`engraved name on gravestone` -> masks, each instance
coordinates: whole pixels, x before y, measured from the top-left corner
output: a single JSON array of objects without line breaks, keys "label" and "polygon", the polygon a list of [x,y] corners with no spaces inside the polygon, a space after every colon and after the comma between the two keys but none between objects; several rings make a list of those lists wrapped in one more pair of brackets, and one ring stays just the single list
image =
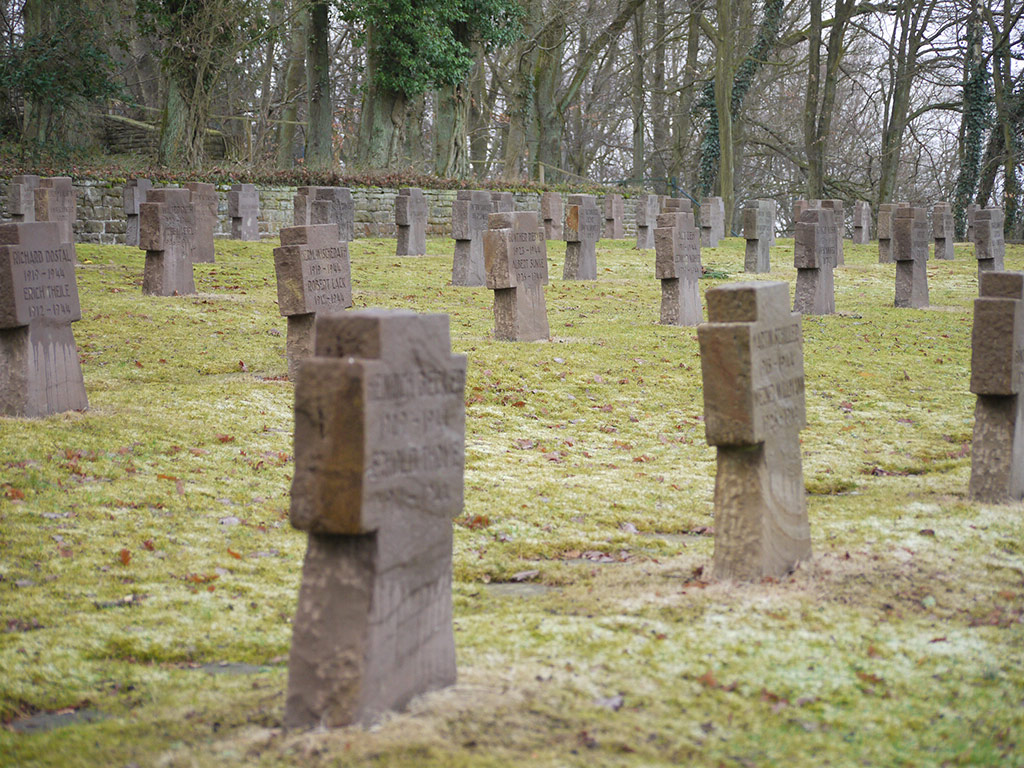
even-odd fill
[{"label": "engraved name on gravestone", "polygon": [[656,219],[657,226],[654,231],[655,243],[655,277],[661,281],[661,306],[659,323],[667,325],[694,326],[702,321],[701,307],[698,283],[701,273],[700,234],[694,222],[692,212],[660,213]]},{"label": "engraved name on gravestone", "polygon": [[291,523],[309,534],[290,651],[285,726],[369,724],[383,712],[402,708],[416,695],[453,684],[457,676],[452,617],[452,520],[463,512],[466,356],[451,354],[448,317],[395,310],[362,310],[317,317],[315,355],[301,361],[295,391],[295,469],[291,492]]},{"label": "engraved name on gravestone", "polygon": [[782,576],[811,555],[811,548],[798,432],[806,424],[801,316],[789,313],[789,286],[781,281],[724,285],[706,291],[709,322],[698,326],[707,442],[717,447],[717,468],[714,497],[715,522],[714,577],[750,580]]},{"label": "engraved name on gravestone", "polygon": [[70,177],[40,178],[38,187],[34,191],[34,213],[36,222],[56,222],[58,226],[62,242],[74,242],[73,226],[76,218],[76,195]]},{"label": "engraved name on gravestone", "polygon": [[426,255],[426,236],[428,213],[428,202],[421,188],[404,188],[399,190],[395,200],[396,244],[396,256],[419,256]]},{"label": "engraved name on gravestone", "polygon": [[490,192],[478,190],[459,190],[453,203],[452,214],[452,235],[455,243],[452,278],[452,284],[458,286],[482,286],[486,284],[486,274],[483,239],[488,226],[488,218],[492,210],[492,201]]},{"label": "engraved name on gravestone", "polygon": [[145,295],[167,296],[192,294],[196,292],[193,275],[193,254],[195,247],[196,214],[189,189],[162,188],[148,191],[146,202],[140,203],[140,230],[139,247],[146,251],[142,290]]},{"label": "engraved name on gravestone", "polygon": [[933,207],[932,216],[932,221],[934,244],[935,259],[954,260],[954,222],[952,208],[949,202],[936,202]]},{"label": "engraved name on gravestone", "polygon": [[604,220],[603,237],[610,239],[623,239],[624,235],[624,201],[622,196],[617,194],[607,194],[603,200]]},{"label": "engraved name on gravestone", "polygon": [[701,247],[717,247],[718,243],[725,235],[725,220],[724,202],[721,197],[710,197],[702,200],[700,207]]},{"label": "engraved name on gravestone", "polygon": [[228,193],[228,213],[231,220],[232,239],[250,241],[259,241],[259,193],[254,184],[235,184]]},{"label": "engraved name on gravestone", "polygon": [[564,235],[566,242],[566,249],[563,270],[563,280],[596,280],[596,245],[601,236],[602,218],[594,195],[569,195],[564,224]]},{"label": "engraved name on gravestone", "polygon": [[825,199],[813,201],[815,206],[833,211],[835,226],[834,235],[836,239],[836,266],[841,266],[845,264],[844,256],[843,241],[845,230],[845,216],[844,205],[842,201],[837,199]]},{"label": "engraved name on gravestone", "polygon": [[637,249],[648,249],[655,248],[654,231],[657,226],[657,218],[661,209],[661,202],[658,195],[643,195],[636,199]]},{"label": "engraved name on gravestone", "polygon": [[12,178],[9,188],[8,203],[8,210],[12,221],[16,223],[30,223],[35,221],[35,190],[39,185],[40,177],[36,175],[17,175]]},{"label": "engraved name on gravestone", "polygon": [[854,202],[853,217],[853,235],[852,242],[856,244],[869,244],[871,237],[871,210],[870,205],[867,201],[859,200]]},{"label": "engraved name on gravestone", "polygon": [[823,208],[811,208],[803,212],[800,221],[796,223],[794,237],[794,266],[798,269],[794,301],[794,312],[805,314],[831,314],[835,312],[834,286],[833,270],[836,265],[836,244],[834,211]]},{"label": "engraved name on gravestone", "polygon": [[540,200],[540,212],[544,227],[546,240],[563,240],[564,204],[560,193],[552,191],[542,193]]},{"label": "engraved name on gravestone", "polygon": [[929,296],[927,277],[927,262],[932,231],[928,221],[927,212],[923,207],[906,207],[897,207],[894,213],[892,229],[892,253],[896,262],[895,307],[922,308],[928,306]]},{"label": "engraved name on gravestone", "polygon": [[979,280],[982,272],[989,271],[1004,271],[1005,248],[1004,227],[1004,214],[1002,208],[985,208],[975,211],[973,228],[975,253],[978,265]]},{"label": "engraved name on gravestone", "polygon": [[494,291],[495,337],[500,340],[521,341],[547,340],[550,334],[543,287],[548,283],[548,269],[546,243],[534,212],[492,213],[489,218],[489,227],[484,236],[487,277],[487,287]]},{"label": "engraved name on gravestone", "polygon": [[139,205],[146,200],[147,193],[152,187],[152,182],[145,178],[137,178],[128,180],[123,190],[123,206],[126,217],[126,232],[125,245],[137,247],[139,244]]},{"label": "engraved name on gravestone", "polygon": [[1003,503],[1024,498],[1024,272],[985,272],[979,276],[980,296],[974,302],[970,391],[977,396],[971,453],[972,457],[969,494],[972,499],[989,503]]},{"label": "engraved name on gravestone", "polygon": [[81,318],[75,271],[75,248],[72,242],[63,240],[57,223],[0,224],[0,414],[13,417],[36,418],[65,411],[87,409],[88,404],[78,353],[71,324]]},{"label": "engraved name on gravestone", "polygon": [[191,200],[195,208],[195,241],[193,255],[193,261],[197,263],[214,263],[215,259],[214,244],[214,232],[216,227],[218,215],[218,197],[216,188],[213,184],[196,182],[185,183],[185,187],[191,194]]},{"label": "engraved name on gravestone", "polygon": [[744,237],[746,242],[745,253],[744,271],[754,273],[766,273],[770,271],[770,249],[773,226],[772,207],[767,200],[757,200],[748,202],[743,211],[743,217]]},{"label": "engraved name on gravestone", "polygon": [[289,377],[294,382],[299,362],[313,354],[313,328],[317,313],[337,312],[352,305],[350,266],[348,244],[339,241],[336,223],[283,228],[280,232],[281,246],[274,249],[274,254],[279,310],[281,315],[287,317],[287,353]]}]

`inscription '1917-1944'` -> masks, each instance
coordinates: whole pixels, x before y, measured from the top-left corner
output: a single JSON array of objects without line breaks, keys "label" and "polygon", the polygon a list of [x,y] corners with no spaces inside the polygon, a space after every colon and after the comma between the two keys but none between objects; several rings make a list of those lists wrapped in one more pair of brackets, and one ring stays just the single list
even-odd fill
[{"label": "inscription '1917-1944'", "polygon": [[38,249],[12,247],[10,253],[17,316],[26,323],[31,320],[46,318],[68,322],[79,319],[81,315],[74,269],[75,258],[71,246],[64,244],[59,247]]}]

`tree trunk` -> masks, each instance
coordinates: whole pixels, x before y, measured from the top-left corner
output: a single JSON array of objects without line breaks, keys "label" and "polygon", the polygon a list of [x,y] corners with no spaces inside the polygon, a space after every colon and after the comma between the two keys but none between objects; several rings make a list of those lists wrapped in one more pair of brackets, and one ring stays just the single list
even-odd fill
[{"label": "tree trunk", "polygon": [[284,170],[293,166],[295,135],[298,119],[299,96],[305,79],[305,49],[306,25],[300,20],[301,16],[297,15],[292,19],[290,32],[282,98],[284,105],[282,109],[278,126],[276,157],[276,167]]},{"label": "tree trunk", "polygon": [[455,85],[439,89],[436,93],[434,144],[435,148],[435,174],[440,177],[462,179],[469,177],[468,117],[469,103],[468,82],[460,82]]},{"label": "tree trunk", "polygon": [[667,185],[669,146],[669,118],[667,111],[666,84],[665,80],[666,54],[665,38],[667,26],[665,0],[655,0],[654,39],[651,52],[652,70],[651,97],[651,110],[652,144],[650,155],[650,165],[652,180],[652,189],[659,194],[665,194],[669,191]]},{"label": "tree trunk", "polygon": [[367,68],[367,89],[363,100],[355,164],[358,168],[375,170],[400,168],[405,166],[402,150],[405,143],[405,125],[407,100],[403,93],[383,89],[375,82],[372,63]]},{"label": "tree trunk", "polygon": [[955,236],[958,241],[966,240],[967,223],[966,216],[967,207],[973,200],[980,177],[983,135],[987,121],[988,87],[983,57],[980,22],[975,3],[967,20],[966,53],[964,60],[963,104],[960,130],[959,169],[953,203]]},{"label": "tree trunk", "polygon": [[470,159],[474,176],[479,179],[485,178],[487,172],[488,128],[491,112],[488,108],[485,89],[486,83],[483,49],[478,43],[473,45],[475,64],[469,79],[470,86],[469,113],[469,137]]},{"label": "tree trunk", "polygon": [[632,137],[632,184],[642,187],[645,173],[645,140],[644,129],[645,75],[644,70],[645,60],[644,20],[643,4],[635,10],[633,21],[633,57],[631,79]]},{"label": "tree trunk", "polygon": [[308,126],[306,138],[305,161],[307,167],[319,170],[327,170],[333,167],[333,132],[332,128],[333,114],[330,75],[330,60],[328,47],[329,35],[329,21],[328,4],[322,0],[316,0],[310,5],[307,59]]},{"label": "tree trunk", "polygon": [[718,188],[724,204],[727,234],[731,231],[734,202],[734,182],[732,112],[733,70],[732,52],[733,31],[732,8],[731,0],[717,0],[717,29],[715,59],[715,103],[717,114],[719,146],[718,181]]},{"label": "tree trunk", "polygon": [[[557,90],[561,82],[564,47],[564,16],[559,16],[557,20],[553,19],[539,37],[537,53],[532,77],[535,91],[537,148],[532,178],[539,179],[539,168],[543,164],[546,182],[550,184],[559,182],[562,177],[560,169],[564,168],[562,152],[563,135],[565,118],[558,105]],[[558,4],[557,13],[563,13],[564,5]]]}]

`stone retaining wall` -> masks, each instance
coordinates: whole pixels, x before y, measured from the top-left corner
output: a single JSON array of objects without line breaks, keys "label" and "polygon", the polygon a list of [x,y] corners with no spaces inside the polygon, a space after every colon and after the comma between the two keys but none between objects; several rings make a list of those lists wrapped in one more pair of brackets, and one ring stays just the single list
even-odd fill
[{"label": "stone retaining wall", "polygon": [[[126,223],[122,196],[123,182],[84,180],[74,182],[77,198],[77,219],[74,227],[76,243],[125,244]],[[351,190],[355,206],[355,237],[395,237],[394,201],[397,189],[374,187],[370,188],[355,188]],[[292,225],[294,186],[257,187],[260,195],[259,227],[262,238],[276,238],[281,228]],[[451,236],[451,205],[456,197],[456,190],[423,189],[428,202],[428,236]],[[231,224],[227,209],[227,194],[231,185],[218,185],[219,206],[216,233],[217,237],[230,237]],[[636,238],[635,200],[626,198],[624,224],[627,237]],[[515,196],[517,210],[539,210],[539,193],[522,193]],[[5,221],[9,221],[8,200],[9,178],[0,181],[0,207]],[[603,198],[599,198],[598,205],[603,208]]]}]

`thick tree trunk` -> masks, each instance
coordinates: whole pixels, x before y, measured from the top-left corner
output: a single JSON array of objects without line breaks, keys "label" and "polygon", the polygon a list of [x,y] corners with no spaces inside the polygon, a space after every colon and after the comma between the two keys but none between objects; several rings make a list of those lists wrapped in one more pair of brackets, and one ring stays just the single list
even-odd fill
[{"label": "thick tree trunk", "polygon": [[485,86],[486,82],[483,51],[482,45],[474,44],[475,63],[469,79],[470,86],[469,115],[469,137],[470,159],[474,176],[479,179],[484,178],[487,172],[488,128],[491,112],[486,96]]},{"label": "thick tree trunk", "polygon": [[333,167],[333,114],[330,75],[330,60],[328,47],[329,35],[329,21],[328,4],[322,0],[315,0],[310,7],[307,60],[308,123],[305,152],[306,167],[325,171]]},{"label": "thick tree trunk", "polygon": [[717,112],[719,141],[718,189],[724,204],[727,234],[731,231],[734,203],[734,168],[732,112],[733,69],[733,25],[731,0],[717,0],[717,30],[715,60],[715,103]]},{"label": "thick tree trunk", "polygon": [[633,19],[633,57],[631,79],[632,135],[632,184],[642,187],[645,173],[645,137],[644,132],[645,72],[644,6],[640,5],[636,10]]},{"label": "thick tree trunk", "polygon": [[290,32],[282,98],[284,105],[282,109],[278,128],[276,158],[276,166],[283,169],[291,168],[294,162],[295,136],[298,119],[299,96],[305,79],[305,54],[306,24],[301,20],[301,16],[297,15],[292,19]]},{"label": "thick tree trunk", "polygon": [[368,86],[363,101],[359,131],[356,164],[358,168],[375,170],[400,168],[408,165],[402,151],[405,144],[405,127],[407,100],[404,94],[380,88],[374,81],[371,65],[368,69]]},{"label": "thick tree trunk", "polygon": [[434,144],[435,150],[435,173],[438,177],[463,179],[469,177],[470,165],[468,139],[469,101],[467,81],[455,85],[440,89],[436,93]]},{"label": "thick tree trunk", "polygon": [[666,51],[665,39],[667,26],[665,0],[655,0],[654,40],[651,51],[652,76],[651,89],[651,108],[652,146],[649,154],[653,190],[660,195],[668,192],[667,177],[668,173],[669,141],[669,117],[667,113],[666,82],[665,83]]},{"label": "thick tree trunk", "polygon": [[[535,91],[537,148],[532,178],[539,179],[539,169],[543,165],[545,180],[549,184],[561,181],[563,164],[562,147],[565,118],[558,105],[557,92],[561,80],[564,49],[563,16],[546,26],[539,39],[536,59],[534,64],[533,77]],[[559,6],[560,13],[564,6]]]}]

